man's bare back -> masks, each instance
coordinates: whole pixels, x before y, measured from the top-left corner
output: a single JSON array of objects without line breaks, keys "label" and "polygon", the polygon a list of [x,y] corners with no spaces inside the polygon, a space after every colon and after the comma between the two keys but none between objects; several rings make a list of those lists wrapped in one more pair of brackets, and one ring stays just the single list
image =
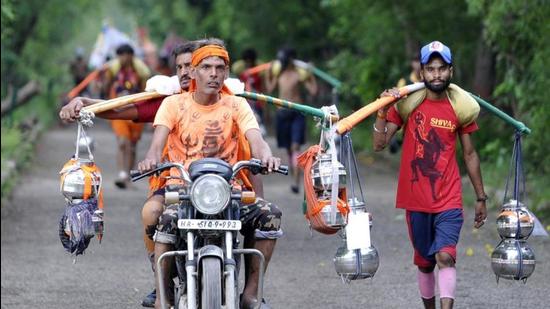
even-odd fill
[{"label": "man's bare back", "polygon": [[[276,126],[277,140],[278,147],[287,149],[293,177],[293,183],[291,187],[292,192],[299,193],[300,174],[296,164],[296,160],[300,150],[300,145],[304,144],[305,140],[305,116],[296,111],[280,109],[277,112],[277,122]],[[302,82],[310,95],[315,95],[317,91],[317,85],[315,77],[309,72],[300,72],[292,63],[292,59],[286,59],[291,63],[278,74],[271,71],[267,74],[266,87],[269,93],[277,88],[278,92],[278,97],[296,103],[304,103],[303,99],[300,93]],[[299,73],[309,73],[304,75]]]},{"label": "man's bare back", "polygon": [[310,74],[305,80],[302,80],[297,68],[292,65],[285,69],[277,76],[269,76],[267,83],[268,92],[273,91],[276,87],[278,90],[278,97],[293,102],[300,103],[304,103],[303,99],[300,94],[300,85],[302,82],[310,94],[313,95],[317,92],[317,84],[314,76]]},{"label": "man's bare back", "polygon": [[288,68],[281,73],[278,77],[277,80],[279,96],[282,99],[288,100],[294,102],[303,103],[300,93],[300,77],[298,72],[293,68]]}]

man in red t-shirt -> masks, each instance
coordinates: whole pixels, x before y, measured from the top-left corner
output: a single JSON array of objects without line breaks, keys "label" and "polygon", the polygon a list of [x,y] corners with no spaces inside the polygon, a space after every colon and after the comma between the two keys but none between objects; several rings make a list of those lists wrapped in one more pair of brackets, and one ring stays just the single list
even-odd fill
[{"label": "man in red t-shirt", "polygon": [[[474,225],[477,229],[484,224],[487,212],[485,202],[487,198],[484,189],[480,169],[479,159],[469,135],[478,129],[475,121],[462,125],[449,100],[448,90],[453,73],[452,58],[450,49],[437,40],[421,48],[421,76],[426,87],[426,98],[404,119],[395,107],[380,109],[374,124],[373,141],[375,152],[384,149],[398,129],[403,127],[403,148],[395,207],[405,209],[409,234],[414,250],[414,264],[418,266],[417,276],[420,292],[425,308],[435,308],[435,282],[434,269],[436,264],[439,268],[438,279],[441,308],[453,308],[456,283],[456,247],[463,222],[461,177],[455,155],[457,136],[461,142],[466,168],[477,196],[475,211]],[[399,97],[397,88],[385,91],[380,95]]]}]

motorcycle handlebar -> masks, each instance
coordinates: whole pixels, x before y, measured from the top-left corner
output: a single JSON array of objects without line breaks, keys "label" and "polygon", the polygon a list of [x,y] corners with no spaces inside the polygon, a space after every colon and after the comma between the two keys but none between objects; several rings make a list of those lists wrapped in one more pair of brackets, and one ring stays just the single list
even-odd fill
[{"label": "motorcycle handlebar", "polygon": [[278,169],[276,170],[274,170],[274,172],[279,173],[284,175],[288,175],[289,171],[289,167],[286,165],[280,165]]},{"label": "motorcycle handlebar", "polygon": [[[134,182],[149,176],[153,174],[157,174],[164,170],[174,167],[179,169],[183,179],[187,182],[191,182],[189,175],[182,164],[169,162],[159,164],[153,169],[149,171],[143,173],[138,170],[131,170],[130,173],[131,181]],[[247,167],[253,174],[267,174],[267,167],[263,165],[261,161],[253,158],[253,159],[245,161],[240,161],[235,164],[233,168],[233,177],[243,168]],[[284,165],[280,165],[278,169],[271,171],[275,173],[279,173],[284,175],[288,175],[289,171],[288,166]]]},{"label": "motorcycle handlebar", "polygon": [[131,170],[130,173],[131,181],[134,182],[151,175],[153,174],[157,174],[162,171],[173,167],[178,168],[181,174],[183,179],[187,182],[191,182],[190,178],[187,172],[182,164],[169,162],[170,163],[163,163],[159,164],[153,169],[149,171],[143,173],[138,170]]},{"label": "motorcycle handlebar", "polygon": [[[240,170],[244,168],[248,168],[251,173],[256,174],[268,174],[268,169],[262,163],[259,159],[252,158],[251,160],[244,161],[240,161],[235,164],[233,168],[233,178]],[[289,170],[288,166],[284,165],[280,165],[278,169],[271,171],[274,173],[279,173],[284,175],[288,175]]]}]

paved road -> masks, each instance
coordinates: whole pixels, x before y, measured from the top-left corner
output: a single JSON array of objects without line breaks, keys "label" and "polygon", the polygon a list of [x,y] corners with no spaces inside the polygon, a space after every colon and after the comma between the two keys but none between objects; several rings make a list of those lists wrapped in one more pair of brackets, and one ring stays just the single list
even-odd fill
[{"label": "paved road", "polygon": [[[65,207],[59,188],[58,171],[71,154],[76,131],[75,126],[53,129],[41,138],[33,168],[23,177],[10,202],[2,205],[1,230],[1,308],[140,308],[140,300],[153,286],[152,274],[146,258],[141,237],[140,214],[146,183],[138,183],[134,189],[123,191],[114,188],[115,166],[114,158],[115,142],[106,124],[98,123],[91,132],[98,143],[95,156],[105,178],[106,232],[102,245],[94,239],[84,255],[79,257],[76,262],[63,250],[57,235],[58,220]],[[361,172],[365,179],[367,204],[374,216],[373,241],[381,257],[380,267],[375,278],[344,284],[336,274],[331,260],[340,243],[339,236],[327,236],[316,233],[312,236],[301,213],[301,196],[291,194],[285,176],[271,176],[267,180],[266,196],[280,205],[284,212],[284,224],[285,236],[279,241],[268,272],[265,293],[273,308],[421,308],[421,303],[417,293],[415,269],[411,264],[412,254],[403,220],[403,212],[393,208],[395,189],[395,164],[389,164],[381,158],[376,158],[374,164],[368,159]],[[466,209],[467,218],[458,252],[458,280],[456,308],[542,308],[550,304],[550,241],[532,238],[529,242],[537,255],[536,271],[526,285],[503,280],[497,285],[490,267],[490,261],[485,246],[494,247],[499,240],[494,224],[489,224],[480,232],[472,233],[472,209]],[[146,134],[144,141],[138,145],[142,156],[150,140],[150,134]],[[490,214],[489,222],[494,222],[496,212]],[[474,251],[472,256],[466,254],[468,248]]]}]

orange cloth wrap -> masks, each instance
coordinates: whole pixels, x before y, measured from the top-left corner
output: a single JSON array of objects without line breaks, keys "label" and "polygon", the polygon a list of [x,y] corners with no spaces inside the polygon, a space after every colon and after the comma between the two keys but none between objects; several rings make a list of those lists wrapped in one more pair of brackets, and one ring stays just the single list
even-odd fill
[{"label": "orange cloth wrap", "polygon": [[216,45],[206,45],[194,51],[192,54],[191,66],[195,67],[204,59],[208,57],[215,56],[222,58],[228,65],[230,61],[229,55],[226,49],[220,46]]},{"label": "orange cloth wrap", "polygon": [[[311,172],[317,156],[320,152],[321,148],[319,145],[312,146],[298,157],[297,162],[298,167],[304,170],[304,189],[307,209],[305,215],[306,219],[310,222],[311,227],[315,230],[321,233],[330,235],[335,233],[340,229],[335,227],[327,225],[321,212],[323,208],[332,202],[329,200],[319,200],[313,186],[313,182]],[[338,193],[337,210],[345,217],[349,212],[349,207],[347,203],[347,197],[346,190],[344,189]]]}]

